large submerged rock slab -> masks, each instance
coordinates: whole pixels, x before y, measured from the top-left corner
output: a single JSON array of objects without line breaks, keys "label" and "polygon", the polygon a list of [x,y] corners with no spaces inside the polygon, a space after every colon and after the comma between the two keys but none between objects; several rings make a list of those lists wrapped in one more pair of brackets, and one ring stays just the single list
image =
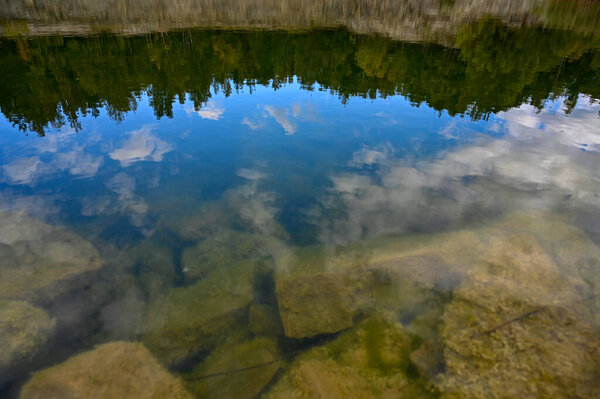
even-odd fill
[{"label": "large submerged rock slab", "polygon": [[238,261],[257,257],[261,248],[261,239],[257,235],[233,230],[225,230],[214,235],[184,250],[182,256],[182,264],[186,279],[189,281],[194,281],[205,276],[210,272],[219,268],[226,267]]},{"label": "large submerged rock slab", "polygon": [[238,326],[245,315],[246,309],[253,300],[255,263],[251,262],[240,262],[235,266],[214,272],[193,285],[174,289],[168,294],[153,301],[148,307],[145,313],[143,340],[146,345],[160,360],[169,365],[175,365],[202,351],[212,349],[231,330]]},{"label": "large submerged rock slab", "polygon": [[397,238],[380,240],[372,242],[372,258],[370,262],[371,267],[386,272],[395,278],[414,282],[422,286],[434,289],[438,291],[450,291],[458,286],[472,265],[482,258],[485,253],[485,241],[487,234],[474,230],[462,230],[454,232],[429,235],[416,235]]},{"label": "large submerged rock slab", "polygon": [[571,279],[576,286],[582,296],[586,298],[585,304],[592,309],[596,326],[600,329],[600,248],[589,237],[584,231],[570,224],[565,220],[556,216],[545,214],[538,215],[534,214],[514,214],[502,221],[497,227],[508,234],[518,234],[523,233],[532,235],[555,263],[561,273],[567,278]]},{"label": "large submerged rock slab", "polygon": [[363,294],[372,280],[368,271],[365,267],[367,254],[360,249],[348,248],[322,248],[310,247],[297,250],[278,261],[275,277],[277,301],[286,336],[296,338],[310,337],[321,334],[337,332],[352,326],[354,313],[365,304]]},{"label": "large submerged rock slab", "polygon": [[185,377],[190,391],[202,398],[247,399],[255,398],[274,376],[280,367],[279,350],[275,339],[263,337],[259,337],[244,341],[233,335],[218,347],[197,367]]},{"label": "large submerged rock slab", "polygon": [[558,218],[542,214],[515,214],[498,221],[495,225],[429,235],[415,235],[366,241],[358,245],[334,248],[305,248],[294,251],[278,260],[275,277],[277,298],[281,317],[287,337],[301,338],[339,331],[349,327],[357,313],[371,312],[375,308],[392,310],[402,317],[413,317],[423,310],[423,304],[441,294],[448,294],[459,287],[472,268],[488,259],[496,243],[518,234],[536,239],[557,267],[560,274],[572,281],[583,296],[590,299],[585,306],[595,309],[593,316],[600,325],[600,249],[582,231]]},{"label": "large submerged rock slab", "polygon": [[592,324],[590,312],[572,280],[561,274],[558,266],[531,235],[516,234],[492,241],[486,260],[473,268],[454,295],[443,316],[442,341],[447,372],[440,385],[444,398],[471,398],[540,397],[567,398],[572,397],[591,398],[600,396],[598,377],[600,370],[600,336]]},{"label": "large submerged rock slab", "polygon": [[430,297],[429,290],[449,291],[458,286],[471,266],[484,255],[484,244],[477,233],[470,231],[460,231],[430,237],[421,235],[368,241],[361,244],[334,248],[305,248],[295,251],[278,261],[275,278],[278,304],[286,335],[297,339],[327,333],[334,333],[350,327],[355,316],[360,313],[369,313],[376,308],[387,308],[400,314],[414,312]]},{"label": "large submerged rock slab", "polygon": [[143,345],[137,343],[119,342],[114,342],[99,346],[95,349],[73,357],[62,363],[36,373],[24,386],[21,393],[21,399],[59,399],[70,398],[74,399],[147,398],[160,399],[164,398],[187,399],[193,398],[186,390],[181,381],[167,372]]},{"label": "large submerged rock slab", "polygon": [[31,218],[22,213],[8,212],[0,212],[0,299],[21,299],[36,303],[51,301],[86,284],[92,275],[102,267],[99,252],[88,242],[77,235],[63,228],[56,227]]},{"label": "large submerged rock slab", "polygon": [[20,301],[0,300],[0,383],[9,379],[13,375],[21,370],[22,366],[35,356],[54,333],[56,321],[52,318],[42,309],[33,306],[26,302]]}]

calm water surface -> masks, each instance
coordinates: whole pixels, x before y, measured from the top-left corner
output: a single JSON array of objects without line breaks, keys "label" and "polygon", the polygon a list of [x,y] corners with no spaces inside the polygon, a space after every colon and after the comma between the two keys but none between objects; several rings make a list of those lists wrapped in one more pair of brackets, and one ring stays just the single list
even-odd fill
[{"label": "calm water surface", "polygon": [[598,397],[600,390],[600,37],[594,26],[573,18],[570,3],[552,2],[560,11],[545,15],[546,24],[508,24],[501,17],[474,19],[426,41],[403,41],[382,31],[366,35],[344,27],[293,30],[183,29],[160,33],[43,35],[49,23],[6,22],[0,48],[0,393],[1,397],[180,397],[245,398]]}]

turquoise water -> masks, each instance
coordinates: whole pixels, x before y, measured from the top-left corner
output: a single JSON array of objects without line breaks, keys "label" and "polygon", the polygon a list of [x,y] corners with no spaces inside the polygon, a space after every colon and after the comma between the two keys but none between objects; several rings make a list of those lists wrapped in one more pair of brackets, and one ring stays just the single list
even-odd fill
[{"label": "turquoise water", "polygon": [[[337,28],[295,32],[275,31],[195,30],[128,36],[118,35],[19,37],[1,39],[0,160],[1,324],[5,357],[0,359],[1,394],[10,397],[40,397],[50,392],[58,397],[123,397],[125,391],[158,397],[593,397],[598,393],[600,252],[599,243],[600,45],[597,34],[535,27],[507,28],[500,21],[485,19],[463,26],[454,46],[398,41]],[[144,365],[131,369],[131,358]]]}]

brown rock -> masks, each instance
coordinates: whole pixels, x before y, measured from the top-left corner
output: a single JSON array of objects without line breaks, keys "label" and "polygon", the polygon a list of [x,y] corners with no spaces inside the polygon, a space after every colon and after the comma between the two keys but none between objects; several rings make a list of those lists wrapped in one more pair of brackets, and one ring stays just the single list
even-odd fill
[{"label": "brown rock", "polygon": [[36,373],[24,386],[21,393],[21,399],[58,399],[71,398],[75,399],[146,398],[161,398],[187,399],[192,397],[185,389],[180,381],[169,374],[152,356],[149,351],[140,344],[123,342],[115,342],[102,345],[93,350],[81,354],[69,359],[65,362]]}]

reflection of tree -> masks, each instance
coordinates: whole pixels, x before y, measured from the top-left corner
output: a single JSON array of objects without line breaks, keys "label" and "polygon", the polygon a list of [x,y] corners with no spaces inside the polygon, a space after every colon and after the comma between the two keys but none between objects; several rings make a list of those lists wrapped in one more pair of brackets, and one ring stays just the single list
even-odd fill
[{"label": "reflection of tree", "polygon": [[394,42],[380,38],[355,35],[343,30],[326,31],[320,30],[302,33],[264,32],[191,31],[140,36],[108,36],[1,40],[0,45],[0,106],[5,116],[22,130],[32,130],[42,134],[46,125],[59,126],[67,123],[78,129],[78,116],[89,114],[96,116],[103,107],[110,117],[118,121],[128,112],[136,109],[140,94],[146,93],[157,117],[172,117],[174,101],[189,98],[197,109],[210,98],[212,91],[221,91],[228,95],[244,86],[269,85],[276,89],[297,76],[302,87],[310,90],[317,83],[337,94],[343,102],[352,96],[374,97],[401,94],[415,104],[426,103],[438,111],[447,110],[451,115],[466,114],[476,118],[528,102],[540,107],[546,99],[562,95],[568,96],[567,106],[572,109],[580,92],[600,99],[600,55],[589,51],[600,48],[599,38],[566,31],[546,31],[535,28],[507,29],[493,21],[485,20],[462,28],[457,38],[457,49],[447,49],[440,46]]}]

